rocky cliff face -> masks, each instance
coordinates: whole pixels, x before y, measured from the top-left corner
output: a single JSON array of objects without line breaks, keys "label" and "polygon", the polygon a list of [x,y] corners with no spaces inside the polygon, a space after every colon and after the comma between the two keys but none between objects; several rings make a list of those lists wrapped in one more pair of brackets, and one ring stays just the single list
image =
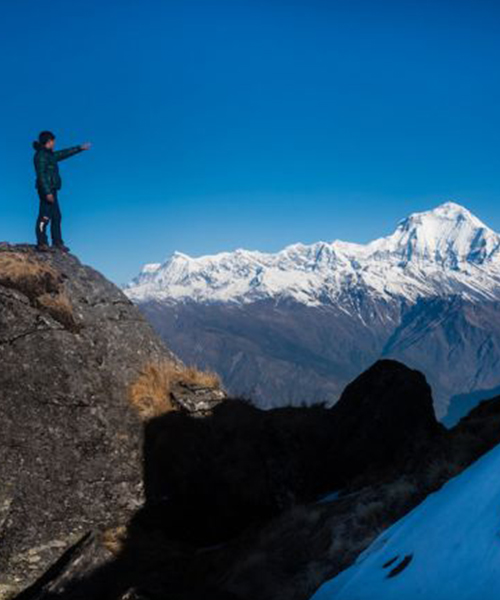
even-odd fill
[{"label": "rocky cliff face", "polygon": [[0,252],[0,590],[26,585],[34,579],[67,548],[93,527],[125,520],[142,503],[142,434],[138,417],[127,400],[127,386],[146,363],[172,357],[136,309],[121,291],[92,268],[82,265],[74,256],[58,253],[36,254],[31,247],[1,244]]}]

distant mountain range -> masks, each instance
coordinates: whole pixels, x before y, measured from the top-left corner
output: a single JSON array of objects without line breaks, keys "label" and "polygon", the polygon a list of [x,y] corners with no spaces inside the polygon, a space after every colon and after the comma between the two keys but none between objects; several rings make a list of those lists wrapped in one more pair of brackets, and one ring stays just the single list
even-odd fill
[{"label": "distant mountain range", "polygon": [[432,210],[411,215],[399,223],[394,233],[364,245],[339,241],[292,245],[275,254],[241,250],[194,258],[176,252],[164,263],[146,265],[124,292],[137,303],[172,349],[185,360],[219,371],[230,391],[250,396],[257,405],[266,407],[323,401],[334,403],[347,382],[380,357],[396,358],[425,373],[433,389],[437,415],[452,423],[482,398],[499,390],[500,377],[500,237],[464,207],[449,201]]}]

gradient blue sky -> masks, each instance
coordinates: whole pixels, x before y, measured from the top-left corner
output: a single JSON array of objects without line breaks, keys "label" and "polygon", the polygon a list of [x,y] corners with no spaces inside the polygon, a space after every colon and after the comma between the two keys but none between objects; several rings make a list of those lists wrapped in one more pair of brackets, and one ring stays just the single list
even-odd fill
[{"label": "gradient blue sky", "polygon": [[61,164],[64,186],[61,197],[65,238],[79,256],[121,284],[137,273],[143,263],[161,261],[176,249],[194,255],[244,247],[272,252],[292,242],[340,239],[363,242],[390,232],[401,217],[450,199],[464,204],[495,229],[500,230],[500,2],[464,1],[258,0],[50,0],[0,0],[1,127],[0,162],[0,240],[32,241],[36,211],[31,142],[42,128],[54,130],[60,147],[91,140],[94,149]]}]

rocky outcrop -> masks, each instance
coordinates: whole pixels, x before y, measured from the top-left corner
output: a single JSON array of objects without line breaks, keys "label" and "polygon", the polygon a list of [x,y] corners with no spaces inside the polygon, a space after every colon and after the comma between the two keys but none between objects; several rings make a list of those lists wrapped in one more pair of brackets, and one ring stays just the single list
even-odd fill
[{"label": "rocky outcrop", "polygon": [[[145,484],[148,502],[132,519],[115,559],[102,562],[102,549],[95,541],[78,547],[68,565],[54,570],[54,576],[27,591],[22,600],[57,598],[155,598],[174,597],[187,600],[200,597],[213,599],[306,599],[323,579],[331,575],[332,569],[352,559],[377,529],[372,517],[380,510],[386,523],[419,495],[411,486],[407,497],[390,500],[388,489],[414,453],[434,444],[440,444],[445,432],[433,416],[431,392],[423,376],[393,361],[381,361],[350,385],[337,407],[290,408],[261,411],[248,403],[233,399],[217,405],[205,419],[196,419],[183,412],[168,413],[147,423],[145,438]],[[334,501],[317,503],[318,497],[336,491]]]},{"label": "rocky outcrop", "polygon": [[170,413],[148,422],[145,436],[145,485],[150,503],[167,501],[163,509],[162,525],[171,536],[199,544],[210,544],[229,539],[252,524],[277,515],[285,509],[313,500],[322,494],[352,485],[358,480],[379,479],[403,464],[419,450],[444,433],[444,429],[434,418],[431,391],[423,376],[394,361],[378,362],[347,387],[338,404],[330,409],[323,407],[284,408],[262,411],[248,403],[232,399],[216,406],[209,418],[195,421],[184,413]]},{"label": "rocky outcrop", "polygon": [[227,399],[227,394],[222,388],[215,388],[204,385],[191,383],[189,384],[179,382],[171,389],[171,398],[174,405],[186,413],[192,416],[203,417],[211,415],[216,406]]},{"label": "rocky outcrop", "polygon": [[73,256],[57,252],[35,253],[31,247],[1,244],[0,252],[0,589],[24,586],[36,578],[67,548],[93,527],[126,520],[142,503],[142,428],[136,415],[127,402],[127,386],[146,362],[174,358],[133,305],[120,290],[92,268],[83,265]]}]

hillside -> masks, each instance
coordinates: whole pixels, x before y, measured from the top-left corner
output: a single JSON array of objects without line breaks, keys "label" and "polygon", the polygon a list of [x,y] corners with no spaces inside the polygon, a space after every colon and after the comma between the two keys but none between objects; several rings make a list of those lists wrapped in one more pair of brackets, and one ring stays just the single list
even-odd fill
[{"label": "hillside", "polygon": [[176,253],[164,263],[150,264],[124,290],[181,358],[219,372],[230,392],[251,396],[260,407],[336,401],[346,383],[380,357],[394,358],[425,372],[433,388],[437,417],[445,417],[452,397],[461,396],[460,403],[452,409],[452,424],[480,399],[488,397],[500,384],[497,366],[500,359],[500,331],[493,324],[500,321],[500,236],[462,206],[449,201],[430,211],[413,214],[399,223],[393,234],[364,245],[335,241],[310,245],[294,244],[275,254],[241,250],[196,258]]},{"label": "hillside", "polygon": [[410,600],[426,597],[436,600],[462,600],[476,598],[494,600],[500,596],[500,546],[498,542],[498,508],[500,501],[500,481],[498,477],[500,466],[500,447],[498,446],[464,472],[449,482],[438,492],[431,495],[418,507],[378,537],[358,559],[354,565],[326,584],[313,596],[313,600],[384,600],[401,599]]}]

